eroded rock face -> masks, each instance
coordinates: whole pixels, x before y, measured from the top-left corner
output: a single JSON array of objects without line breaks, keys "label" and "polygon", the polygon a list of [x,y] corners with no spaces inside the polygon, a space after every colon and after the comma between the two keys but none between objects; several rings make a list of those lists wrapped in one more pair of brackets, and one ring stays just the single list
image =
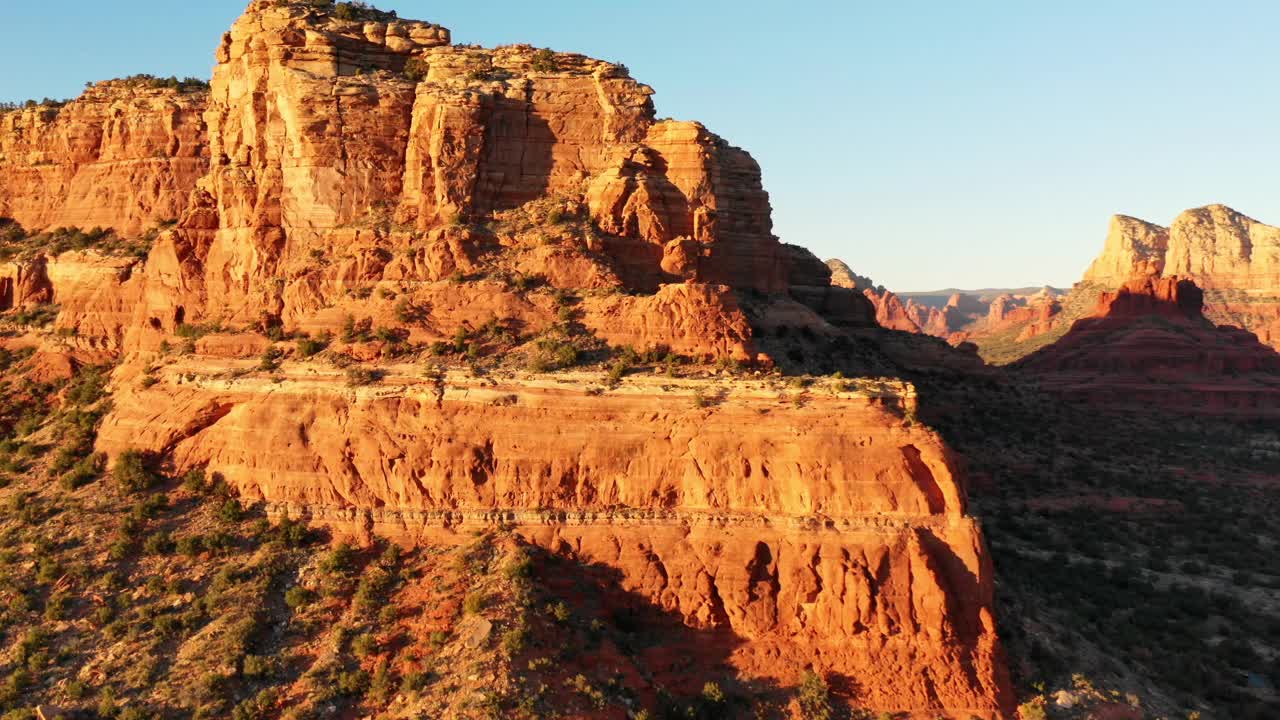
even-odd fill
[{"label": "eroded rock face", "polygon": [[[211,172],[201,183],[206,214],[184,219],[163,253],[189,259],[180,279],[156,277],[146,294],[152,306],[141,314],[159,320],[166,331],[177,306],[187,318],[251,323],[264,311],[298,323],[343,299],[319,291],[317,259],[382,255],[421,233],[460,222],[481,221],[495,213],[549,197],[582,207],[605,237],[599,250],[628,287],[653,291],[660,283],[686,281],[785,293],[787,261],[771,231],[770,208],[754,160],[695,123],[656,122],[648,88],[631,79],[622,67],[573,55],[544,56],[526,45],[487,50],[449,45],[449,31],[427,23],[343,21],[307,6],[255,1],[222,40],[206,115],[210,136]],[[355,283],[388,279],[381,262],[360,261]],[[394,276],[404,283],[434,279],[402,263]],[[405,74],[406,65],[423,76],[416,83]]]},{"label": "eroded rock face", "polygon": [[1007,710],[1009,693],[991,616],[991,571],[948,452],[935,434],[900,420],[915,401],[912,390],[903,384],[881,384],[854,391],[840,383],[811,388],[803,406],[781,398],[770,384],[634,378],[605,393],[583,391],[591,378],[475,378],[452,373],[437,381],[423,380],[415,368],[396,369],[377,387],[348,389],[339,374],[300,365],[274,381],[219,372],[195,360],[166,367],[151,387],[127,382],[99,436],[99,447],[112,455],[133,446],[169,457],[175,472],[200,465],[221,473],[247,497],[263,499],[279,512],[309,516],[355,533],[369,532],[433,542],[475,526],[503,520],[546,547],[621,569],[627,588],[682,616],[693,626],[729,628],[749,642],[737,654],[748,672],[786,681],[807,663],[855,679],[868,705],[908,710],[959,709],[990,717]]},{"label": "eroded rock face", "polygon": [[1115,290],[1131,277],[1152,274],[1190,279],[1205,290],[1205,316],[1216,323],[1240,327],[1254,333],[1266,344],[1280,348],[1280,264],[1280,228],[1266,225],[1223,205],[1212,205],[1183,212],[1167,229],[1129,218],[1119,218],[1114,222],[1103,253],[1085,275],[1085,285]]},{"label": "eroded rock face", "polygon": [[145,84],[116,81],[93,84],[82,96],[60,108],[39,107],[0,114],[0,217],[11,217],[29,229],[57,227],[112,228],[126,235],[135,235],[161,222],[178,219],[196,182],[208,169],[208,138],[202,117],[207,99],[206,93],[153,88]]},{"label": "eroded rock face", "polygon": [[[517,46],[490,50],[452,45],[443,27],[401,19],[345,21],[307,4],[256,0],[220,42],[209,98],[199,100],[207,133],[207,169],[143,261],[73,252],[0,269],[0,297],[11,303],[58,302],[59,324],[90,350],[118,351],[125,361],[113,376],[114,408],[102,425],[98,448],[114,456],[131,447],[153,454],[174,473],[201,466],[222,474],[249,499],[358,535],[376,532],[414,542],[455,542],[470,529],[508,522],[545,547],[619,569],[630,589],[696,626],[728,628],[741,641],[731,661],[748,674],[790,685],[806,666],[852,678],[856,704],[895,711],[1009,717],[1013,698],[992,620],[992,573],[948,451],[935,434],[910,421],[915,391],[896,381],[834,381],[794,390],[726,372],[723,381],[566,373],[427,376],[423,368],[384,361],[381,346],[398,341],[422,352],[488,331],[527,340],[591,335],[600,347],[664,348],[699,362],[730,359],[766,364],[755,334],[766,325],[779,349],[792,342],[782,329],[829,349],[850,330],[876,331],[876,307],[859,288],[833,284],[831,271],[809,253],[777,242],[756,162],[697,123],[656,121],[649,90],[615,64]],[[333,339],[329,358],[380,363],[382,381],[352,388],[343,372],[320,360],[290,361],[274,377],[255,370],[270,333],[296,331]],[[387,338],[339,338],[356,325],[387,331]]]},{"label": "eroded rock face", "polygon": [[1117,215],[1112,218],[1102,254],[1095,260],[1084,274],[1083,282],[1106,287],[1118,287],[1135,276],[1158,275],[1163,272],[1170,239],[1169,229],[1127,216]]},{"label": "eroded rock face", "polygon": [[1222,205],[1213,205],[1185,212],[1176,219],[1169,229],[1169,246],[1163,275],[1191,278],[1205,289],[1273,290],[1280,286],[1280,228],[1266,225]]}]

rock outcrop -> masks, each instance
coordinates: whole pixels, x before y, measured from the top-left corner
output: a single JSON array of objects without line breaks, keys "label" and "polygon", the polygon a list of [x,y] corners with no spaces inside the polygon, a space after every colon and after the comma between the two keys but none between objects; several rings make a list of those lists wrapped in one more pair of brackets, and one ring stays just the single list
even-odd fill
[{"label": "rock outcrop", "polygon": [[1164,271],[1165,257],[1169,247],[1169,229],[1131,217],[1118,215],[1112,218],[1102,253],[1085,272],[1082,282],[1111,288],[1118,287],[1136,276],[1160,275]]},{"label": "rock outcrop", "polygon": [[[11,305],[56,302],[64,341],[123,358],[113,377],[113,408],[100,427],[97,448],[113,457],[137,448],[174,473],[207,466],[250,499],[356,536],[389,535],[407,542],[456,543],[472,528],[505,525],[547,548],[617,569],[630,590],[694,626],[726,629],[742,641],[731,660],[743,673],[789,688],[806,666],[849,679],[847,701],[890,712],[1007,718],[1014,702],[992,616],[992,572],[952,458],[937,436],[914,422],[914,390],[899,381],[863,379],[794,387],[745,375],[773,363],[758,347],[767,328],[771,352],[797,350],[798,364],[867,350],[854,334],[878,332],[874,302],[806,251],[778,242],[756,162],[699,124],[656,119],[649,89],[615,64],[518,45],[492,50],[452,44],[448,29],[351,5],[341,14],[314,3],[255,0],[221,41],[208,96],[148,98],[146,103],[200,106],[208,140],[176,141],[141,168],[199,173],[168,206],[112,186],[100,223],[132,232],[173,216],[141,260],[92,250],[31,255],[0,271],[0,293]],[[49,194],[48,207],[82,207],[68,184],[0,185],[0,205],[31,227],[70,222],[27,199]],[[169,124],[183,139],[196,121],[183,115]],[[579,362],[594,371],[551,372]],[[531,360],[517,372],[508,353]],[[631,365],[648,357],[643,377]]]},{"label": "rock outcrop", "polygon": [[1164,275],[1192,278],[1206,290],[1231,289],[1251,291],[1276,291],[1280,286],[1280,228],[1266,225],[1222,205],[1212,205],[1183,212],[1171,226],[1169,232],[1169,246],[1164,265]]},{"label": "rock outcrop", "polygon": [[1106,406],[1142,407],[1182,413],[1264,417],[1280,416],[1280,354],[1260,342],[1253,334],[1235,327],[1216,326],[1203,316],[1204,292],[1193,282],[1179,277],[1135,277],[1114,291],[1103,291],[1091,315],[1076,322],[1061,339],[1018,362],[1016,368],[1037,375],[1044,387],[1071,398]]},{"label": "rock outcrop", "polygon": [[61,107],[39,106],[0,114],[0,217],[11,217],[26,227],[36,229],[62,226],[113,228],[131,236],[165,221],[178,219],[196,183],[208,168],[208,138],[202,117],[208,97],[204,91],[160,88],[143,81],[118,80],[93,84],[77,99]]},{"label": "rock outcrop", "polygon": [[1084,284],[1114,290],[1134,275],[1149,274],[1190,279],[1205,290],[1205,316],[1219,324],[1237,326],[1252,332],[1266,344],[1280,349],[1280,228],[1264,224],[1223,205],[1212,205],[1183,212],[1167,229],[1129,218],[1115,219],[1104,251],[1085,275]]},{"label": "rock outcrop", "polygon": [[759,677],[787,683],[806,664],[856,680],[858,704],[897,711],[943,710],[993,717],[1007,709],[1008,691],[991,613],[991,570],[948,452],[933,433],[900,420],[915,405],[912,390],[901,383],[812,386],[802,405],[788,400],[769,382],[675,380],[637,377],[603,393],[590,390],[594,376],[473,378],[459,373],[425,381],[414,367],[393,367],[377,387],[350,389],[339,372],[289,365],[275,379],[212,369],[206,361],[192,360],[167,366],[148,385],[126,384],[117,397],[117,409],[102,426],[99,447],[112,454],[135,447],[169,458],[175,472],[204,466],[279,512],[326,522],[352,534],[371,532],[419,542],[458,542],[472,528],[502,521],[546,547],[620,569],[627,587],[700,627],[726,627],[749,642],[736,652],[736,663]]}]

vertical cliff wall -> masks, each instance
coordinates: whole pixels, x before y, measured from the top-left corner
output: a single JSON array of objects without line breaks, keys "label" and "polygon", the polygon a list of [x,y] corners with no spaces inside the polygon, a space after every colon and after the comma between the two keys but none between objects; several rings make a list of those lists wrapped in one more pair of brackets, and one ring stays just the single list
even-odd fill
[{"label": "vertical cliff wall", "polygon": [[30,229],[57,227],[111,228],[133,236],[163,221],[178,219],[197,181],[208,169],[207,135],[202,116],[207,98],[205,91],[161,88],[141,80],[100,82],[89,87],[84,94],[62,107],[39,106],[0,114],[0,217],[11,217]]}]

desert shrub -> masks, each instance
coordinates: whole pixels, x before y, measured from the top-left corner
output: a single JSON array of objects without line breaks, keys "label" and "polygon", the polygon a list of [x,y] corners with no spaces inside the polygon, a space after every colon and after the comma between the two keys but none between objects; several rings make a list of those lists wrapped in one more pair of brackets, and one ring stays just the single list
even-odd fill
[{"label": "desert shrub", "polygon": [[530,632],[526,621],[521,617],[513,627],[509,628],[502,636],[501,643],[504,650],[509,656],[515,656],[524,650],[528,643]]},{"label": "desert shrub", "polygon": [[123,535],[117,535],[108,548],[108,557],[114,561],[121,561],[129,558],[133,556],[137,549],[137,542],[133,538]]},{"label": "desert shrub", "polygon": [[17,310],[11,317],[14,324],[31,327],[44,327],[55,321],[59,312],[58,306],[50,304],[41,304]]},{"label": "desert shrub", "polygon": [[426,79],[430,67],[428,62],[422,58],[415,57],[410,59],[405,63],[404,72],[405,76],[410,80],[414,82],[420,82]]},{"label": "desert shrub", "polygon": [[548,612],[557,622],[563,624],[568,622],[572,616],[570,608],[562,601],[558,601],[548,606]]},{"label": "desert shrub", "polygon": [[546,372],[566,368],[577,364],[579,357],[578,349],[570,342],[552,337],[545,337],[539,339],[530,355],[526,367],[532,372]]},{"label": "desert shrub", "polygon": [[355,606],[363,610],[368,610],[376,606],[383,598],[394,582],[394,577],[381,567],[372,567],[362,576],[353,599]]},{"label": "desert shrub", "polygon": [[379,381],[382,375],[381,371],[364,367],[352,367],[347,370],[346,377],[348,386],[353,387],[365,386],[373,384]]},{"label": "desert shrub", "polygon": [[388,663],[384,661],[378,664],[371,679],[367,695],[368,699],[377,704],[385,703],[389,700],[394,688],[394,677]]},{"label": "desert shrub", "polygon": [[369,673],[361,669],[340,673],[337,678],[336,686],[339,692],[344,695],[353,696],[361,695],[368,690],[370,679]]},{"label": "desert shrub", "polygon": [[183,630],[183,622],[181,618],[175,615],[170,614],[157,617],[152,623],[157,634],[163,637],[172,637],[177,635]]},{"label": "desert shrub", "polygon": [[798,689],[798,700],[802,717],[806,720],[830,720],[833,716],[833,710],[829,688],[825,679],[811,671],[807,671],[804,675]]},{"label": "desert shrub", "polygon": [[206,476],[204,468],[193,468],[185,473],[182,478],[182,487],[189,492],[196,494],[201,494],[207,489],[206,480]]},{"label": "desert shrub", "polygon": [[260,357],[258,369],[262,371],[274,371],[279,369],[283,352],[278,348],[274,346],[269,346]]},{"label": "desert shrub", "polygon": [[280,670],[280,661],[276,658],[249,654],[244,657],[242,663],[242,675],[249,678],[269,678],[278,674]]},{"label": "desert shrub", "polygon": [[64,592],[56,592],[49,596],[46,602],[44,615],[47,620],[54,621],[66,619],[71,603],[71,598]]},{"label": "desert shrub", "polygon": [[343,343],[349,344],[359,342],[368,342],[371,338],[371,334],[373,326],[372,318],[365,318],[358,321],[351,315],[347,315],[344,320],[340,338]]},{"label": "desert shrub", "polygon": [[584,675],[579,674],[571,679],[566,681],[566,685],[575,690],[589,700],[598,710],[602,710],[607,706],[608,698],[602,691],[594,687]]},{"label": "desert shrub", "polygon": [[609,369],[608,378],[609,383],[615,385],[621,382],[622,379],[631,368],[630,362],[625,359],[618,359],[613,362]]},{"label": "desert shrub", "polygon": [[520,548],[503,568],[503,575],[509,580],[514,582],[528,578],[532,575],[534,563],[532,558],[526,549]]},{"label": "desert shrub", "polygon": [[131,449],[124,452],[118,457],[112,469],[112,475],[121,489],[127,492],[141,492],[155,487],[159,482],[159,478],[147,468],[145,457],[140,451]]},{"label": "desert shrub", "polygon": [[354,565],[355,553],[352,547],[344,541],[336,546],[322,558],[319,564],[319,569],[326,574],[344,573],[350,571]]},{"label": "desert shrub", "polygon": [[307,358],[312,357],[326,349],[329,343],[328,338],[314,338],[307,337],[297,340],[296,345],[298,355],[303,358]]},{"label": "desert shrub", "polygon": [[175,543],[175,549],[177,553],[187,557],[193,557],[199,555],[204,549],[204,545],[203,538],[199,535],[188,535],[179,538]]},{"label": "desert shrub", "polygon": [[170,535],[167,531],[159,531],[147,537],[143,545],[143,551],[149,555],[166,555],[172,552],[175,548],[175,544]]},{"label": "desert shrub", "polygon": [[219,520],[229,524],[239,523],[245,516],[245,511],[238,499],[231,498],[226,500],[219,508],[218,513]]},{"label": "desert shrub", "polygon": [[64,688],[64,692],[69,699],[76,700],[83,699],[88,693],[89,688],[84,682],[77,680],[69,680]]},{"label": "desert shrub", "polygon": [[726,701],[726,696],[719,684],[713,681],[709,681],[704,684],[701,694],[703,700],[707,703],[713,705],[723,705]]},{"label": "desert shrub", "polygon": [[351,643],[352,651],[358,658],[365,658],[377,652],[378,648],[378,643],[372,634],[368,633],[362,633],[354,638]]},{"label": "desert shrub", "polygon": [[470,614],[478,614],[482,612],[487,604],[487,597],[481,592],[477,591],[468,594],[464,599],[463,608],[465,613]]},{"label": "desert shrub", "polygon": [[78,461],[62,476],[60,482],[65,489],[73,491],[90,483],[98,477],[105,464],[105,454],[95,454]]},{"label": "desert shrub", "polygon": [[105,396],[105,387],[107,379],[103,372],[96,368],[86,368],[79,373],[69,386],[66,392],[66,399],[74,405],[92,405]]},{"label": "desert shrub", "polygon": [[425,688],[430,678],[429,674],[421,671],[410,671],[403,674],[400,690],[402,694],[412,694],[420,692]]},{"label": "desert shrub", "polygon": [[293,586],[288,589],[285,594],[285,601],[287,606],[296,611],[309,605],[316,599],[316,595],[313,591],[301,586]]},{"label": "desert shrub", "polygon": [[311,533],[309,529],[304,523],[285,517],[272,529],[273,537],[287,547],[301,547],[311,542]]},{"label": "desert shrub", "polygon": [[1018,709],[1019,718],[1022,720],[1047,720],[1048,716],[1043,698],[1036,698],[1020,705]]},{"label": "desert shrub", "polygon": [[549,49],[540,49],[534,55],[532,62],[532,70],[539,72],[553,72],[558,69],[558,65],[555,53]]}]

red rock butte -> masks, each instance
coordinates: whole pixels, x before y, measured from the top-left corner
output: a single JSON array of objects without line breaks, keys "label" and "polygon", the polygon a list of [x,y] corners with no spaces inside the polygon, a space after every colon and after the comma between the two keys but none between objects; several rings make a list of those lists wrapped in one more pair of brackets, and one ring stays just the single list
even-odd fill
[{"label": "red rock butte", "polygon": [[0,309],[56,302],[61,333],[41,350],[87,362],[117,356],[113,412],[103,421],[97,447],[113,456],[133,447],[159,458],[174,472],[204,466],[277,513],[306,517],[349,535],[426,543],[458,543],[474,528],[506,523],[545,548],[618,569],[625,587],[698,627],[724,627],[743,640],[729,660],[746,675],[794,685],[807,667],[850,678],[852,705],[920,717],[1010,718],[1014,698],[995,628],[992,569],[953,458],[936,433],[912,421],[915,391],[898,380],[821,381],[793,397],[766,377],[628,378],[607,385],[598,373],[497,371],[480,376],[459,364],[440,374],[384,355],[389,340],[345,337],[330,348],[379,365],[380,383],[353,386],[343,370],[279,344],[281,366],[263,373],[254,359],[274,344],[265,332],[349,335],[351,327],[400,327],[409,345],[444,343],[501,325],[529,338],[556,334],[570,321],[609,346],[660,347],[704,361],[772,362],[762,348],[765,330],[796,326],[821,339],[876,326],[876,308],[859,289],[833,284],[831,270],[805,250],[778,242],[756,161],[699,124],[656,119],[651,91],[617,64],[522,46],[487,49],[452,44],[446,28],[372,12],[347,20],[305,3],[256,0],[221,39],[208,92],[98,84],[64,108],[16,110],[0,119],[0,212],[29,229],[99,225],[131,236],[168,220],[143,258],[88,250],[29,254],[0,266]]},{"label": "red rock butte", "polygon": [[1258,341],[1254,334],[1234,327],[1216,326],[1203,316],[1204,292],[1193,281],[1176,277],[1134,277],[1113,291],[1103,291],[1091,315],[1075,322],[1068,333],[1053,344],[1017,362],[1018,369],[1035,374],[1046,389],[1077,399],[1102,405],[1160,409],[1167,412],[1248,417],[1274,417],[1280,414],[1280,353]]}]

